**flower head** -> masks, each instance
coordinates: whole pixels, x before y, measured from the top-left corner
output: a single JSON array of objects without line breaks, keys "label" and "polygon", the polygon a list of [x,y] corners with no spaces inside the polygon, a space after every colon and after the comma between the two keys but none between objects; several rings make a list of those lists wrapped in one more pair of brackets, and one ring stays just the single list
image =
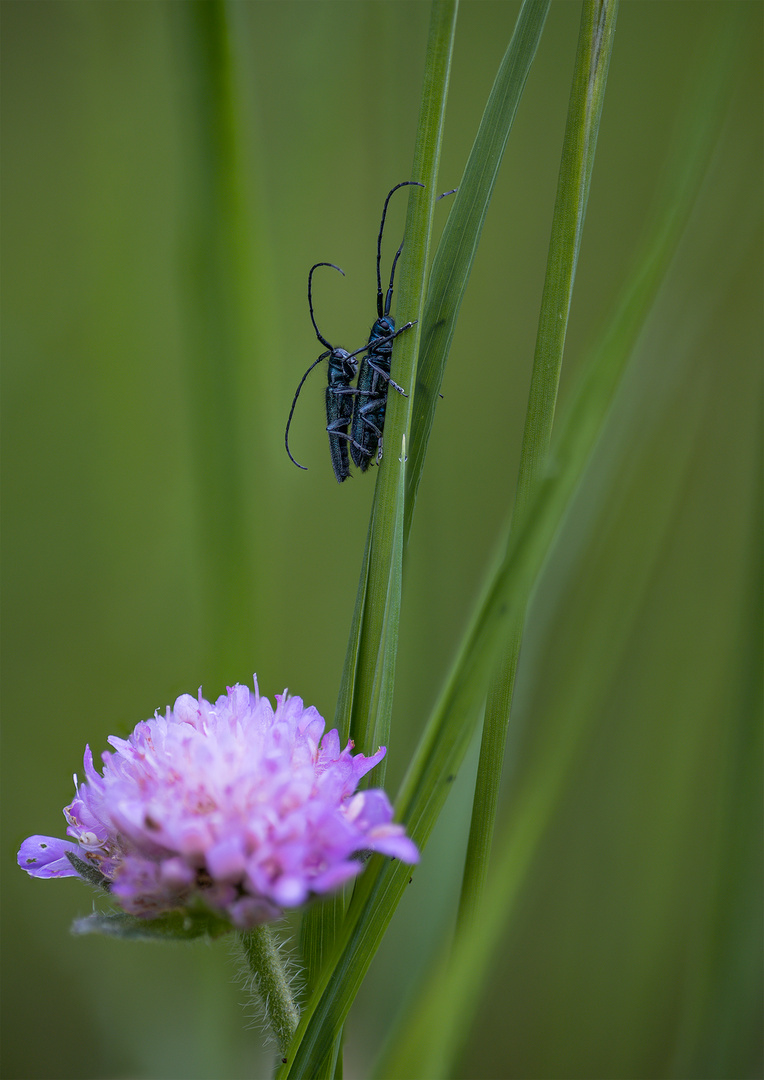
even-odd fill
[{"label": "flower head", "polygon": [[64,810],[70,841],[40,836],[29,837],[21,846],[17,862],[33,877],[77,876],[83,866],[99,876],[128,913],[149,918],[201,901],[242,929],[281,916],[283,908],[302,904],[310,895],[330,892],[360,872],[359,852],[374,851],[414,864],[419,858],[415,845],[392,820],[392,808],[382,789],[355,790],[360,780],[386,753],[382,747],[372,757],[352,753],[352,743],[341,749],[336,729],[324,734],[325,722],[314,707],[305,708],[300,697],[277,696],[275,711],[268,699],[260,696],[255,682],[254,692],[237,684],[213,704],[183,694],[165,714],[138,724],[129,739],[109,738],[113,751],[103,753],[103,776],[96,771],[89,746],[84,755],[85,781],[77,783],[74,801]]}]

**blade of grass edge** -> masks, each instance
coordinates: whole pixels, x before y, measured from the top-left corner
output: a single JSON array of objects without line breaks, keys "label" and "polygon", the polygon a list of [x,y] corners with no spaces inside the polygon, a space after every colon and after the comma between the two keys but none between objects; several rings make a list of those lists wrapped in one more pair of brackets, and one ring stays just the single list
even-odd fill
[{"label": "blade of grass edge", "polygon": [[[588,727],[570,727],[523,788],[523,795],[502,837],[498,865],[480,908],[479,917],[466,924],[457,936],[453,950],[443,950],[428,979],[426,990],[375,1075],[390,1080],[404,1080],[413,1075],[423,1080],[436,1080],[449,1075],[455,1056],[463,1046],[480,1001],[481,985],[495,955],[503,932],[513,912],[537,848],[558,807],[566,780],[587,744]],[[642,554],[639,574],[642,582],[653,574],[662,547],[675,524],[671,499],[667,499],[668,511],[663,514]],[[691,456],[701,432],[702,411],[697,402],[683,452],[672,461],[674,498],[685,480],[690,466]],[[621,655],[628,648],[634,623],[641,608],[638,603],[632,610],[625,610],[616,630]],[[579,689],[588,692],[586,673],[580,672]]]},{"label": "blade of grass edge", "polygon": [[[420,317],[433,205],[449,67],[452,47],[456,5],[436,4],[433,9],[432,24],[428,54],[440,59],[440,72],[436,63],[426,65],[424,99],[413,175],[425,181],[427,195],[426,220],[427,224],[418,274],[413,274],[416,293],[420,298]],[[397,589],[390,590],[391,574],[387,573],[387,590],[384,604],[374,604],[374,610],[383,612],[392,649],[387,651],[393,662],[387,671],[388,701],[382,695],[371,693],[372,705],[358,710],[364,717],[376,720],[372,736],[354,730],[355,740],[363,748],[374,749],[377,743],[387,742],[387,730],[391,709],[400,589],[400,569],[402,562],[401,528],[403,508],[403,490],[401,486],[394,498],[399,517],[395,523],[393,552],[398,551]],[[376,531],[374,525],[377,500],[375,499],[361,580],[336,715],[336,724],[343,737],[349,728],[349,716],[358,700],[355,692],[360,668],[361,640],[370,640],[363,632],[369,587],[369,554]],[[330,903],[309,913],[304,920],[301,938],[303,955],[308,965],[308,978],[313,980],[336,929],[337,903]],[[496,168],[500,160],[517,103],[537,41],[537,36],[521,78],[502,140]],[[411,200],[406,232],[409,251],[416,251],[416,241],[421,230],[417,228],[416,213],[411,213]],[[407,315],[407,267],[405,258],[401,270],[400,309]],[[543,11],[537,25],[539,35],[549,4],[530,3],[526,0],[525,11]],[[408,370],[413,366],[418,342],[412,333],[403,343],[410,342]],[[388,415],[388,445],[397,446],[395,423]],[[409,379],[396,368],[399,379],[413,385],[413,370]],[[405,431],[401,435],[402,457],[405,462]],[[410,401],[405,424],[410,425]],[[379,495],[382,482],[380,478],[375,495]],[[513,40],[517,43],[524,36],[516,34]],[[406,474],[401,470],[401,485]],[[442,44],[448,39],[448,49]],[[426,183],[429,171],[431,182]],[[379,501],[384,504],[384,493]]]},{"label": "blade of grass edge", "polygon": [[[703,176],[720,118],[720,67],[702,84],[702,101],[695,100],[676,148],[681,167],[672,175],[675,182],[663,203],[666,211],[651,232],[641,261],[565,416],[561,422],[555,446],[556,471],[542,480],[498,570],[487,584],[463,644],[396,800],[396,811],[419,847],[423,849],[469,743],[482,693],[512,618],[511,598],[522,578],[534,578],[544,561],[592,451],[635,342],[682,233]],[[279,1076],[309,1076],[323,1024],[345,1018],[360,983],[409,879],[411,869],[374,856],[358,885],[336,948],[303,1015],[289,1054],[291,1063]]]},{"label": "blade of grass edge", "polygon": [[[400,609],[406,457],[406,435],[410,426],[411,399],[391,394],[388,403],[385,440],[388,450],[378,474],[358,590],[334,720],[343,746],[351,735],[358,749],[368,754],[389,743]],[[411,187],[406,225],[407,246],[399,269],[398,322],[417,320],[416,328],[396,340],[396,379],[404,385],[413,386],[438,170],[458,4],[458,0],[433,0],[424,71],[423,93],[418,126],[412,178],[424,184],[424,190]],[[301,951],[310,990],[335,939],[345,904],[340,894],[307,912],[301,927]],[[324,1054],[313,1063],[311,1075],[321,1080],[341,1068],[340,1044],[343,1021],[323,1032]],[[376,768],[375,784],[383,784],[385,761]]]},{"label": "blade of grass edge", "polygon": [[[526,519],[525,529],[518,532],[494,579],[489,582],[442,695],[431,718],[403,786],[395,809],[418,846],[423,849],[466,751],[489,677],[513,617],[512,596],[518,581],[534,575],[552,541],[579,473],[570,467],[542,486],[540,498]],[[374,856],[357,886],[335,952],[320,978],[315,991],[302,1016],[298,1031],[288,1055],[292,1063],[279,1076],[312,1076],[323,1053],[323,1030],[343,1021],[410,876],[411,868]]]},{"label": "blade of grass edge", "polygon": [[[359,602],[361,613],[358,641],[348,647],[356,653],[351,709],[350,731],[357,748],[368,754],[389,743],[401,592],[403,537],[403,492],[397,489],[405,484],[405,470],[398,467],[411,424],[412,397],[389,393],[385,423],[385,454],[377,476],[370,529],[368,577],[364,599]],[[396,380],[406,388],[414,384],[437,179],[457,11],[457,0],[435,0],[432,7],[424,75],[423,93],[415,146],[412,179],[424,184],[424,188],[410,188],[405,233],[406,241],[399,269],[397,324],[417,320],[412,330],[396,339],[392,363]],[[385,762],[375,770],[375,784],[383,783]],[[345,700],[350,696],[343,687]]]},{"label": "blade of grass edge", "polygon": [[[617,385],[681,239],[711,159],[729,99],[729,77],[735,57],[736,28],[728,27],[726,39],[719,40],[698,65],[698,90],[686,104],[674,145],[673,166],[668,169],[669,181],[661,201],[662,215],[654,222],[632,276],[586,372],[579,381],[577,394],[561,419],[554,445],[554,458],[581,473],[595,443]],[[410,1075],[413,1067],[421,1077],[446,1075],[449,1059],[458,1048],[459,1032],[464,1030],[466,1013],[492,957],[497,936],[506,924],[506,915],[521,889],[535,847],[554,808],[554,799],[576,746],[559,747],[552,768],[537,790],[528,792],[521,820],[511,822],[501,846],[501,860],[486,903],[486,916],[471,922],[458,938],[450,964],[446,954],[442,955],[429,982],[427,994],[375,1074],[388,1080]],[[425,1048],[434,1016],[440,1031],[447,1033],[452,1048],[447,1054],[441,1042],[429,1047],[433,1060],[428,1066]],[[550,481],[545,480],[531,503],[533,515],[546,497]]]},{"label": "blade of grass edge", "polygon": [[549,10],[550,0],[524,0],[513,34],[494,81],[456,196],[433,261],[424,312],[420,357],[415,390],[410,446],[411,460],[408,473],[404,543],[408,541],[416,498],[446,362],[462,300],[469,278],[494,186],[517,110]]},{"label": "blade of grass edge", "polygon": [[[247,361],[248,342],[259,337],[272,341],[272,325],[267,313],[268,275],[262,271],[266,251],[257,212],[249,194],[257,188],[257,177],[248,173],[252,161],[247,146],[250,129],[242,86],[243,57],[231,7],[221,0],[204,5],[180,5],[172,11],[172,32],[182,56],[190,122],[186,133],[189,170],[183,232],[182,281],[186,342],[183,352],[183,380],[190,425],[199,433],[192,443],[192,477],[201,570],[205,670],[210,673],[226,670],[248,670],[251,660],[252,629],[248,621],[258,591],[254,568],[263,562],[250,551],[253,540],[245,511],[247,484],[242,463],[241,416],[231,404],[241,397],[241,376]],[[267,377],[259,384],[262,394],[267,395]]]},{"label": "blade of grass edge", "polygon": [[[583,8],[564,140],[525,425],[512,526],[520,522],[544,468],[550,444],[574,282],[617,15],[617,0],[586,0]],[[513,690],[528,599],[528,594],[518,598],[517,619],[510,635],[509,646],[491,682],[487,701],[457,925],[459,930],[476,917],[487,877]]]}]

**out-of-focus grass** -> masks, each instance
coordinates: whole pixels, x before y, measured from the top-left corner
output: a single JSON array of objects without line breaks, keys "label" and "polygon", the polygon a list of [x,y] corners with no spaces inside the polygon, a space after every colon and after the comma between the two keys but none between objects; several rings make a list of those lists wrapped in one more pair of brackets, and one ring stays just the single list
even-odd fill
[{"label": "out-of-focus grass", "polygon": [[[317,353],[304,295],[308,266],[327,258],[347,271],[320,296],[321,324],[342,342],[362,343],[373,315],[374,249],[381,197],[409,172],[427,24],[426,5],[264,4],[234,6],[249,172],[241,181],[257,227],[253,262],[265,273],[266,329],[249,330],[232,408],[243,453],[240,476],[254,584],[249,645],[229,658],[211,659],[194,470],[198,424],[186,395],[189,212],[196,203],[196,133],[188,49],[174,5],[40,4],[3,5],[4,408],[3,695],[3,1075],[38,1077],[263,1076],[258,1034],[244,1032],[223,948],[162,949],[67,937],[69,920],[91,906],[83,886],[26,880],[14,866],[15,847],[28,832],[59,832],[85,740],[95,748],[201,682],[208,697],[257,670],[264,693],[289,687],[332,716],[355,593],[372,487],[359,477],[339,488],[328,465],[320,380],[302,401],[293,436],[310,472],[296,471],[283,452],[283,427],[297,380]],[[745,244],[757,226],[762,93],[757,6],[690,2],[622,5],[567,344],[573,373],[632,265],[700,37],[728,17],[750,19],[750,51],[740,57],[736,108],[661,311],[656,313],[591,485],[571,514],[535,603],[518,676],[519,711],[509,755],[531,771],[575,690],[591,716],[591,735],[480,1008],[481,1021],[460,1065],[461,1076],[612,1076],[619,1061],[641,1075],[748,1076],[755,1051],[758,876],[749,852],[758,839],[754,707],[758,703],[754,619],[759,613],[758,361],[761,339],[760,246]],[[388,782],[393,789],[446,668],[504,512],[490,494],[516,467],[579,11],[576,5],[554,4],[494,197],[457,329],[417,505],[404,600]],[[454,912],[469,793],[463,777],[350,1018],[347,1075],[364,1075],[400,1001]],[[444,188],[456,183],[518,7],[512,3],[463,4],[457,34],[441,176]],[[615,666],[610,631],[629,602],[633,628]],[[674,393],[653,402],[652,385],[669,371]],[[658,550],[645,572],[650,536]]]}]

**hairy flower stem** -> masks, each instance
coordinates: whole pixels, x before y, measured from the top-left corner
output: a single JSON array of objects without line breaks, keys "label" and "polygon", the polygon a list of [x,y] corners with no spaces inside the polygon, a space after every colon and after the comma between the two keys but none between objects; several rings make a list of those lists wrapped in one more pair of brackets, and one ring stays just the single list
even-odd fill
[{"label": "hairy flower stem", "polygon": [[280,1051],[284,1055],[296,1029],[299,1018],[299,1011],[291,993],[287,976],[278,951],[278,944],[270,926],[265,924],[238,935],[239,944],[245,957],[248,969],[253,978],[253,986],[261,999],[269,1023],[277,1039]]}]

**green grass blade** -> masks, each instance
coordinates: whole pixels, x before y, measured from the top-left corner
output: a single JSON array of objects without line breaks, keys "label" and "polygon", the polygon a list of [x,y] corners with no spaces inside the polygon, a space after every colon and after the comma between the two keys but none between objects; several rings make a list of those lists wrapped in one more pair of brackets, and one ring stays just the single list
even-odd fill
[{"label": "green grass blade", "polygon": [[[553,479],[545,482],[527,517],[525,527],[516,533],[509,551],[486,588],[456,662],[407,775],[395,809],[418,846],[424,847],[440,812],[454,776],[463,759],[489,677],[515,616],[511,602],[520,583],[535,577],[552,542],[584,463],[578,458],[570,458],[571,464]],[[411,874],[410,868],[374,857],[357,885],[333,961],[327,966],[305,1011],[289,1054],[291,1064],[280,1075],[311,1076],[325,1052],[325,1032],[343,1021]],[[592,402],[595,408],[603,404],[598,397]]]},{"label": "green grass blade", "polygon": [[373,513],[370,518],[355,606],[351,625],[351,629],[345,659],[335,715],[335,726],[339,733],[341,742],[344,746],[350,736],[350,726],[359,660],[359,652],[364,613],[368,590],[369,559],[373,528]]},{"label": "green grass blade", "polygon": [[[451,965],[444,957],[429,980],[428,989],[402,1038],[396,1042],[393,1055],[383,1063],[380,1075],[389,1080],[415,1075],[426,1080],[434,1080],[449,1073],[451,1063],[464,1042],[480,998],[480,990],[506,924],[510,918],[540,842],[556,812],[568,778],[580,754],[588,730],[587,726],[565,725],[552,753],[544,756],[526,782],[500,846],[499,865],[476,918],[463,925],[455,946]],[[650,541],[640,552],[640,565],[630,582],[633,607],[621,611],[608,646],[615,650],[627,648],[640,612],[640,598],[674,524],[670,506],[685,480],[693,446],[690,438],[682,456],[673,462],[668,506],[653,529]],[[579,670],[577,688],[583,699],[590,692],[591,674],[583,669]],[[700,410],[688,426],[696,441],[700,430]]]},{"label": "green grass blade", "polygon": [[[411,398],[392,393],[388,397],[385,437],[385,455],[378,475],[360,581],[334,722],[344,743],[351,734],[357,748],[368,754],[389,742],[398,637],[403,554],[403,535],[407,434],[410,424]],[[425,189],[411,187],[406,225],[407,244],[399,270],[397,325],[417,319],[416,327],[396,340],[393,363],[396,382],[413,387],[438,170],[458,4],[456,0],[434,0],[425,63],[424,84],[412,175]],[[301,945],[308,988],[312,987],[335,938],[344,904],[339,896],[308,913],[301,928]],[[313,1056],[309,1076],[332,1076],[337,1068],[344,1016],[322,1026],[320,1044]],[[383,784],[385,761],[375,771],[374,784]]]},{"label": "green grass blade", "polygon": [[[668,171],[672,181],[662,200],[663,214],[650,231],[631,281],[564,417],[553,445],[554,458],[561,471],[557,477],[543,479],[510,543],[510,560],[519,534],[536,533],[541,520],[557,502],[561,522],[563,488],[572,497],[608,415],[609,405],[680,240],[702,182],[719,130],[733,52],[728,42],[719,49],[716,62],[705,65],[700,91],[684,116],[673,165]],[[498,869],[481,909],[481,917],[465,924],[450,961],[445,953],[429,980],[427,990],[378,1072],[388,1080],[408,1076],[435,1077],[445,1075],[470,1022],[477,995],[541,839],[559,803],[560,794],[586,732],[580,727],[570,726],[523,786],[502,844]],[[682,444],[673,462],[648,543],[640,553],[639,575],[630,585],[631,604],[609,621],[609,649],[622,653],[628,646],[630,628],[638,617],[644,586],[673,527],[672,513],[693,453],[693,443],[702,438],[702,414],[687,418]],[[590,675],[583,669],[578,674],[578,692],[583,702],[589,692]],[[553,537],[547,528],[537,533],[551,542]],[[591,711],[581,704],[579,716]]]},{"label": "green grass blade", "polygon": [[[552,230],[520,461],[517,493],[513,513],[513,528],[521,522],[546,463],[550,442],[574,283],[617,14],[617,0],[594,0],[584,3],[552,225]],[[517,617],[508,648],[491,683],[487,702],[458,920],[459,927],[475,918],[487,879],[512,696],[528,596],[518,598]]]},{"label": "green grass blade", "polygon": [[[536,577],[553,542],[599,436],[624,369],[684,228],[707,163],[719,121],[720,75],[718,71],[703,84],[703,101],[694,103],[685,138],[676,140],[680,166],[672,175],[676,182],[664,201],[665,213],[651,232],[638,268],[570,407],[562,421],[553,451],[557,470],[543,478],[497,572],[487,584],[459,654],[425,732],[396,802],[396,811],[415,841],[424,848],[466,750],[490,673],[512,627],[514,598]],[[408,868],[374,857],[359,882],[332,962],[327,967],[303,1016],[292,1048],[294,1075],[309,1075],[324,1024],[336,1024],[336,1016],[345,1017],[366,969],[411,875]],[[411,1076],[411,1062],[400,1060],[400,1076]]]},{"label": "green grass blade", "polygon": [[[423,848],[442,808],[452,780],[461,763],[474,728],[477,710],[512,617],[511,597],[518,581],[534,575],[554,535],[569,494],[568,485],[559,491],[556,485],[546,488],[557,497],[548,496],[544,505],[529,518],[529,526],[515,544],[486,590],[484,600],[474,616],[466,640],[407,777],[396,810],[416,843]],[[291,1064],[281,1076],[312,1076],[325,1053],[325,1032],[342,1023],[409,879],[411,868],[374,857],[357,885],[333,959],[323,973],[302,1017],[289,1057]]]},{"label": "green grass blade", "polygon": [[188,182],[193,198],[188,247],[184,255],[188,335],[187,362],[187,392],[196,435],[192,442],[200,537],[204,566],[204,621],[207,628],[207,671],[247,670],[251,664],[250,606],[241,599],[255,596],[250,534],[246,518],[239,419],[230,403],[237,400],[246,353],[245,343],[253,334],[253,316],[261,337],[269,327],[259,300],[268,287],[253,265],[255,227],[245,183],[245,122],[237,68],[236,31],[230,8],[221,0],[205,4],[191,4],[178,9],[180,36],[189,50],[188,90],[193,100],[194,120],[190,129],[196,161]]},{"label": "green grass blade", "polygon": [[[391,394],[386,422],[386,456],[379,474],[366,553],[335,722],[341,732],[350,730],[358,747],[368,752],[387,740],[392,701],[402,562],[407,433],[411,423],[412,398],[401,400]],[[457,5],[437,2],[433,7],[424,94],[413,176],[425,184],[425,191],[411,194],[406,228],[407,246],[400,272],[398,323],[419,318],[417,331],[399,338],[396,345],[394,374],[400,384],[413,386],[427,265],[443,119]],[[511,88],[511,106],[496,123],[502,135],[483,142],[483,154],[498,151],[495,174],[549,5],[527,0],[523,10],[535,29],[531,48],[518,75],[515,57],[525,41],[524,33],[514,35],[513,63],[506,79]],[[299,1076],[305,1067],[312,1075],[324,1070],[332,1038],[340,1031],[346,1010],[341,1015],[334,1023],[326,1016],[319,1027],[319,1038],[294,1066]],[[330,939],[326,923],[329,912],[306,921],[303,937],[306,953],[311,959],[311,980]],[[472,249],[477,243],[490,192],[482,192],[483,205]],[[378,938],[361,967],[364,972],[377,946]]]},{"label": "green grass blade", "polygon": [[[385,429],[385,454],[376,483],[369,542],[368,575],[362,580],[356,607],[358,634],[351,637],[340,698],[351,707],[350,731],[357,747],[368,754],[389,742],[399,622],[403,547],[403,517],[406,463],[403,459],[411,420],[412,398],[393,393],[388,395]],[[415,328],[396,339],[393,360],[394,378],[404,388],[414,385],[437,177],[457,10],[456,0],[438,0],[433,4],[425,67],[424,88],[411,178],[424,184],[424,189],[410,188],[404,253],[399,270],[397,324],[417,320]],[[374,783],[382,783],[384,766],[378,767]]]},{"label": "green grass blade", "polygon": [[433,262],[425,308],[410,441],[410,460],[407,484],[405,539],[409,536],[414,507],[446,361],[463,296],[469,277],[496,179],[526,80],[536,52],[549,8],[549,0],[524,0],[513,35],[497,74],[456,196]]}]

